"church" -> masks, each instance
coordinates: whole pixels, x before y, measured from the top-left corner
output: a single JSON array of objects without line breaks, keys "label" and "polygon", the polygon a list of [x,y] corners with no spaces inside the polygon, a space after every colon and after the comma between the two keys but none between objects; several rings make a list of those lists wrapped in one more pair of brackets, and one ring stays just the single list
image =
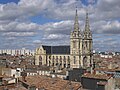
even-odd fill
[{"label": "church", "polygon": [[88,15],[88,11],[86,14],[85,27],[83,31],[82,32],[79,26],[79,22],[78,18],[77,9],[76,9],[74,25],[74,30],[71,31],[70,36],[70,45],[68,46],[51,46],[41,45],[40,47],[36,48],[35,55],[35,65],[43,65],[56,67],[61,68],[88,68],[92,66],[93,64],[93,55],[92,50],[93,52],[92,47],[93,42],[92,39],[92,34],[90,30],[89,20]]}]

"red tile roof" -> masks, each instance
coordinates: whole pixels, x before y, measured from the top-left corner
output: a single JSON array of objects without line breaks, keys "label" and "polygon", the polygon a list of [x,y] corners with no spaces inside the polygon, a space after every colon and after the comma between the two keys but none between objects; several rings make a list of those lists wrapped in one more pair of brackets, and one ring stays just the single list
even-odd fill
[{"label": "red tile roof", "polygon": [[70,88],[74,88],[72,89],[77,90],[81,87],[81,84],[80,83],[72,82],[65,80],[63,80],[59,78],[51,78],[43,76],[37,76],[39,75],[35,76],[32,76],[26,77],[26,82],[22,81],[22,79],[20,79],[21,81],[29,85],[34,85],[38,88],[45,88],[45,90],[61,90],[65,89],[66,90],[70,90]]},{"label": "red tile roof", "polygon": [[98,79],[103,79],[108,80],[112,77],[111,76],[107,76],[106,74],[94,74],[86,73],[81,77],[89,78]]}]

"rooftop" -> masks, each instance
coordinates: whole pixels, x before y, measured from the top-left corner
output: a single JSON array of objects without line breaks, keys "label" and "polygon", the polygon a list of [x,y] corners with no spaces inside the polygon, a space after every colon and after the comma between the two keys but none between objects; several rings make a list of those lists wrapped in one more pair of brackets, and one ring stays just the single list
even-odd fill
[{"label": "rooftop", "polygon": [[100,71],[106,71],[113,72],[117,69],[113,69],[105,68],[95,68],[95,70]]},{"label": "rooftop", "polygon": [[111,76],[107,76],[106,74],[95,74],[85,73],[82,77],[95,79],[101,79],[108,80],[112,77]]},{"label": "rooftop", "polygon": [[45,45],[42,46],[45,51],[46,49],[46,53],[49,54],[70,54],[70,46],[43,46]]},{"label": "rooftop", "polygon": [[61,90],[65,89],[66,90],[70,90],[70,88],[74,88],[72,89],[77,90],[81,87],[80,83],[72,82],[65,80],[63,80],[59,78],[52,78],[44,76],[40,76],[36,75],[37,76],[32,76],[26,77],[25,81],[26,79],[26,82],[22,81],[22,79],[20,79],[20,80],[30,86],[34,85],[35,86],[40,89],[43,88],[46,90]]},{"label": "rooftop", "polygon": [[[17,86],[13,84],[12,85],[8,85],[6,86],[8,90],[29,90],[27,89],[22,86]],[[5,86],[0,86],[0,90],[4,90]]]}]

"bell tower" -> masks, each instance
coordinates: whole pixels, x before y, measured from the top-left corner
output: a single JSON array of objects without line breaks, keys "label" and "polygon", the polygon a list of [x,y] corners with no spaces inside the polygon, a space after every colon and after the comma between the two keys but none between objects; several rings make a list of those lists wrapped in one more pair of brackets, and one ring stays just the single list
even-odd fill
[{"label": "bell tower", "polygon": [[77,9],[76,7],[75,20],[74,25],[74,29],[71,33],[70,38],[70,59],[71,59],[70,63],[70,67],[73,68],[80,68],[81,66],[81,60],[82,46],[82,35],[81,31],[79,27],[79,23],[78,18]]},{"label": "bell tower", "polygon": [[92,42],[93,44],[92,39],[92,34],[90,30],[89,20],[88,16],[88,12],[86,12],[86,17],[85,28],[83,32],[83,66],[86,67],[91,67],[91,65],[93,65],[92,51]]}]

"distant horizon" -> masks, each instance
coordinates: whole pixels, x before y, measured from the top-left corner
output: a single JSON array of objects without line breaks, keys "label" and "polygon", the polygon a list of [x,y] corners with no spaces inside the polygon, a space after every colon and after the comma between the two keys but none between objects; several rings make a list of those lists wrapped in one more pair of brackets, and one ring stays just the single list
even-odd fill
[{"label": "distant horizon", "polygon": [[[120,51],[107,50],[101,50],[103,51],[93,49],[93,51],[98,52],[120,52]],[[1,50],[22,50],[22,48],[14,48],[12,49],[8,48],[10,49],[7,48],[5,49],[0,49]],[[37,50],[35,49],[39,47],[37,47],[33,49],[27,48],[24,49],[26,50]],[[63,45],[51,45],[54,46],[65,46]],[[52,46],[50,45],[45,45],[48,46]],[[71,46],[69,45],[64,45],[67,46]]]}]

